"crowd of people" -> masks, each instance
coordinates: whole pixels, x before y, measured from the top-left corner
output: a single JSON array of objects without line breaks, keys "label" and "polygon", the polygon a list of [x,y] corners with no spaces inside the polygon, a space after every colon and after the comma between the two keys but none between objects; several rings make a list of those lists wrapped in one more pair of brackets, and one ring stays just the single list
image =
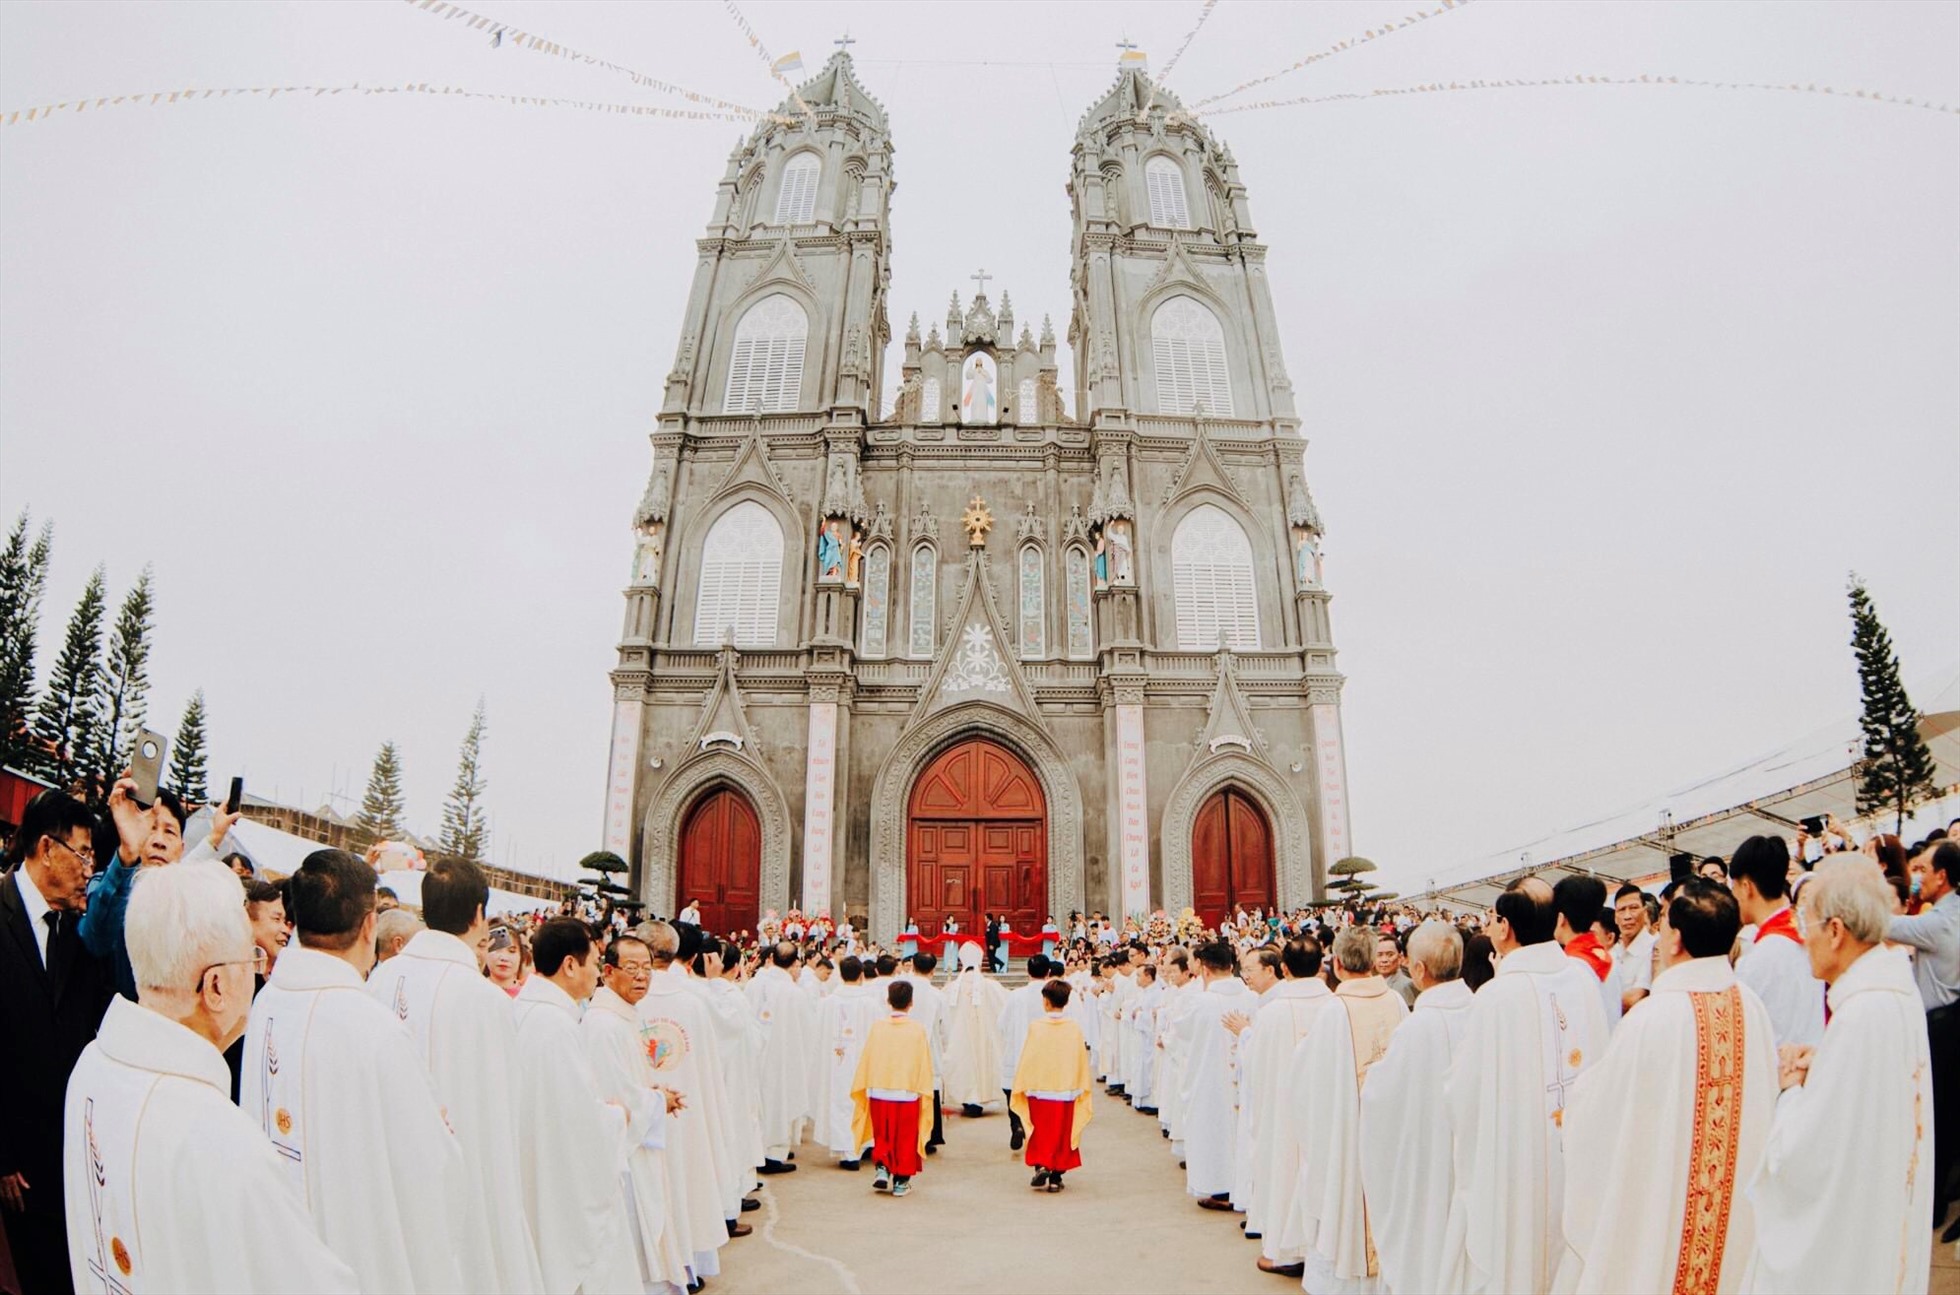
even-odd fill
[{"label": "crowd of people", "polygon": [[1153,1122],[1165,1146],[1165,1182],[1243,1232],[1249,1268],[1313,1292],[1922,1291],[1953,1181],[1960,944],[1960,822],[1917,843],[1751,837],[1728,859],[1693,860],[1658,894],[1578,873],[1515,879],[1482,914],[1362,900],[1292,910],[1051,920],[1012,990],[996,978],[1009,934],[992,916],[972,935],[906,928],[885,948],[845,921],[793,913],[724,938],[685,918],[639,921],[606,905],[491,918],[486,874],[470,862],[439,860],[422,877],[420,914],[404,909],[362,856],[323,848],[277,882],[223,853],[229,816],[186,848],[184,807],[166,793],[142,806],[124,781],[101,816],[56,790],[26,808],[0,889],[5,1058],[0,1063],[0,1211],[17,1288],[39,1291],[697,1291],[716,1278],[766,1179],[808,1168],[861,1173],[860,1189],[900,1199],[923,1187],[948,1119],[1004,1112],[1006,1146],[1043,1196],[1063,1192],[1098,1104]]}]

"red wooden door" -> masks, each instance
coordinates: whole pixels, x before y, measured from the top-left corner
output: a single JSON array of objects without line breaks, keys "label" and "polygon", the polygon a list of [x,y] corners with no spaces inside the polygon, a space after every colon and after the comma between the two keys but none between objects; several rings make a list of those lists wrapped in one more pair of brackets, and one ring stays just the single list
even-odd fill
[{"label": "red wooden door", "polygon": [[1275,899],[1273,850],[1270,827],[1261,809],[1241,791],[1228,787],[1212,795],[1201,807],[1194,821],[1192,847],[1193,908],[1206,923],[1214,925],[1231,914],[1235,907],[1271,909]]},{"label": "red wooden door", "polygon": [[908,808],[908,913],[928,936],[938,934],[948,919],[957,919],[962,931],[981,934],[985,913],[1005,914],[1015,932],[1031,933],[1046,919],[1045,801],[1038,781],[1020,758],[996,742],[974,737],[938,755],[915,783]]},{"label": "red wooden door", "polygon": [[725,786],[702,796],[689,811],[682,827],[678,875],[679,908],[691,899],[699,903],[703,930],[720,935],[757,928],[759,914],[760,832],[758,816],[745,794]]}]

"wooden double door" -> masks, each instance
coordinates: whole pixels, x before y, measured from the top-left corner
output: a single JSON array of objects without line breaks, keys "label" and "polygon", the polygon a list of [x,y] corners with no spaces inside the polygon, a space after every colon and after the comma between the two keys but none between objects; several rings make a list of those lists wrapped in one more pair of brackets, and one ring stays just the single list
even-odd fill
[{"label": "wooden double door", "polygon": [[1192,847],[1193,906],[1199,917],[1212,926],[1229,916],[1235,908],[1272,910],[1276,900],[1272,826],[1256,802],[1236,787],[1226,787],[1206,799],[1194,821]]},{"label": "wooden double door", "polygon": [[725,785],[709,791],[694,802],[684,817],[680,840],[676,912],[692,900],[700,909],[702,930],[723,937],[737,931],[754,931],[759,923],[761,834],[758,815],[745,793]]},{"label": "wooden double door", "polygon": [[957,919],[963,932],[982,933],[985,914],[1004,915],[1017,933],[1033,933],[1046,919],[1046,808],[1039,781],[1017,755],[992,740],[971,737],[937,756],[915,783],[908,805],[907,846],[907,913],[926,935],[939,935],[948,919]]}]

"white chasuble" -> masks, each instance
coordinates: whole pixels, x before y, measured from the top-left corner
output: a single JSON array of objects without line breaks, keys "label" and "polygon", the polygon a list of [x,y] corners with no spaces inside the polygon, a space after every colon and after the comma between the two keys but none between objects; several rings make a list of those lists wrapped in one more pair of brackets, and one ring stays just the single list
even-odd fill
[{"label": "white chasuble", "polygon": [[1225,1028],[1221,1019],[1230,1012],[1251,1012],[1256,998],[1243,982],[1234,976],[1206,983],[1180,1025],[1180,1043],[1185,1055],[1183,1083],[1185,1156],[1188,1194],[1200,1197],[1229,1193],[1234,1185],[1239,1101],[1237,1055],[1238,1039]]},{"label": "white chasuble", "polygon": [[718,1142],[722,1137],[724,1093],[716,1052],[715,1021],[701,989],[677,965],[653,973],[649,990],[636,1006],[640,1035],[651,1062],[655,1082],[680,1094],[685,1105],[667,1119],[664,1200],[687,1252],[690,1269],[697,1277],[712,1277],[719,1272],[717,1251],[727,1243],[727,1196],[718,1177]]},{"label": "white chasuble", "polygon": [[844,984],[821,1004],[818,1027],[819,1077],[815,1101],[814,1140],[842,1159],[857,1159],[861,1151],[853,1128],[854,1110],[851,1087],[871,1024],[886,1014],[886,1005],[874,987],[858,982]]},{"label": "white chasuble", "polygon": [[119,996],[112,999],[95,1040],[84,1049],[69,1078],[64,1107],[63,1159],[65,1210],[73,1284],[87,1295],[148,1295],[152,1292],[353,1292],[362,1288],[354,1271],[323,1244],[280,1158],[251,1119],[229,1101],[230,1076],[222,1055],[201,1035]]},{"label": "white chasuble", "polygon": [[1171,1139],[1175,1152],[1182,1153],[1183,1125],[1183,1075],[1182,1024],[1194,1001],[1194,996],[1202,991],[1202,982],[1193,977],[1167,991],[1166,1001],[1160,1010],[1157,1031],[1159,1069],[1155,1084],[1158,1091],[1159,1122]]},{"label": "white chasuble", "polygon": [[663,1096],[652,1089],[657,1080],[635,1008],[603,985],[595,994],[580,1024],[580,1033],[603,1096],[634,1112],[633,1127],[642,1135],[629,1154],[622,1191],[628,1201],[645,1281],[680,1287],[687,1285],[692,1252],[688,1247],[685,1215],[678,1217],[667,1205],[668,1178],[679,1173],[667,1164],[669,1119]]},{"label": "white chasuble", "polygon": [[1603,1056],[1576,1083],[1563,1127],[1567,1165],[1562,1222],[1567,1248],[1556,1283],[1562,1291],[1608,1295],[1627,1290],[1666,1290],[1685,1295],[1725,1295],[1738,1289],[1754,1243],[1753,1211],[1741,1193],[1761,1160],[1777,1094],[1777,1066],[1772,1021],[1757,996],[1739,981],[1725,956],[1681,962],[1653,979],[1650,995],[1625,1017]]},{"label": "white chasuble", "polygon": [[1161,981],[1154,980],[1147,988],[1140,989],[1131,1005],[1126,1025],[1129,1035],[1129,1058],[1124,1083],[1134,1108],[1150,1108],[1155,1100],[1154,1076],[1156,1055],[1155,1042],[1155,1022],[1164,987]]},{"label": "white chasuble", "polygon": [[1860,957],[1828,990],[1831,1015],[1804,1082],[1780,1097],[1762,1163],[1746,1194],[1754,1206],[1757,1243],[1743,1289],[1760,1292],[1874,1291],[1918,1294],[1928,1289],[1932,1242],[1933,1108],[1925,1017],[1905,952],[1878,946]]},{"label": "white chasuble", "polygon": [[1452,1194],[1453,1174],[1451,1129],[1445,1102],[1445,1080],[1464,1033],[1473,996],[1462,980],[1451,980],[1421,992],[1410,1015],[1396,1029],[1381,1060],[1371,1070],[1361,1096],[1361,1163],[1364,1193],[1384,1286],[1395,1295],[1417,1295],[1442,1290],[1446,1261],[1443,1240]]},{"label": "white chasuble", "polygon": [[[1007,993],[997,1023],[999,1065],[997,1076],[1001,1091],[1011,1090],[1014,1075],[1030,1024],[1043,1014],[1044,1001],[1040,995],[1045,981],[1032,980]],[[1071,993],[1071,1005],[1078,995]]]},{"label": "white chasuble", "polygon": [[746,989],[759,1029],[759,1047],[753,1074],[758,1085],[760,1138],[766,1159],[781,1161],[799,1141],[812,1112],[812,1058],[817,1048],[817,1005],[781,967],[765,966],[757,972]]},{"label": "white chasuble", "polygon": [[524,1204],[536,1240],[545,1291],[552,1295],[640,1290],[641,1270],[620,1181],[632,1143],[630,1121],[635,1112],[609,1101],[602,1092],[579,1035],[580,1007],[561,986],[535,973],[522,987],[514,1003],[522,1072],[521,1156]]},{"label": "white chasuble", "polygon": [[397,956],[376,967],[368,982],[368,992],[407,1026],[421,1052],[449,1124],[461,1144],[466,1165],[473,1227],[489,1241],[485,1249],[463,1253],[466,1279],[476,1291],[516,1293],[537,1291],[542,1283],[535,1246],[516,1185],[522,1181],[519,1154],[519,1072],[511,998],[481,974],[474,949],[452,934],[426,929],[416,934]]},{"label": "white chasuble", "polygon": [[1574,1079],[1604,1051],[1608,1031],[1595,974],[1551,941],[1518,948],[1501,959],[1495,976],[1475,994],[1465,1035],[1447,1082],[1447,1101],[1455,1144],[1454,1196],[1444,1244],[1453,1259],[1443,1287],[1450,1291],[1541,1294],[1548,1291],[1564,1245],[1559,1223],[1564,1173],[1560,1128]]},{"label": "white chasuble", "polygon": [[725,1216],[736,1218],[741,1197],[759,1182],[756,1171],[766,1158],[762,1135],[758,1060],[762,1045],[762,1027],[740,983],[725,976],[712,980],[689,976],[677,969],[672,973],[708,1007],[714,1029],[703,1045],[714,1059],[711,1073],[719,1077],[715,1122],[717,1173]]},{"label": "white chasuble", "polygon": [[1292,1263],[1303,1257],[1296,1246],[1290,1253],[1283,1244],[1283,1231],[1292,1211],[1299,1174],[1299,1153],[1287,1078],[1297,1046],[1334,995],[1320,978],[1284,980],[1260,1006],[1247,1033],[1253,1036],[1251,1060],[1244,1070],[1242,1103],[1250,1122],[1254,1184],[1245,1230],[1260,1234],[1262,1256],[1276,1263]]},{"label": "white chasuble", "polygon": [[943,1018],[945,1041],[945,1069],[942,1081],[942,1099],[949,1104],[981,1105],[1004,1100],[996,1084],[1000,1071],[998,1028],[1008,991],[976,969],[966,969],[957,976],[947,992]]},{"label": "white chasuble", "polygon": [[461,1254],[489,1249],[491,1239],[474,1223],[469,1206],[471,1187],[461,1147],[446,1123],[427,1068],[403,1024],[367,994],[359,972],[342,958],[294,943],[287,946],[254,1002],[243,1049],[240,1106],[264,1131],[298,1189],[324,1241],[355,1269],[365,1290],[420,1293],[465,1290]]}]

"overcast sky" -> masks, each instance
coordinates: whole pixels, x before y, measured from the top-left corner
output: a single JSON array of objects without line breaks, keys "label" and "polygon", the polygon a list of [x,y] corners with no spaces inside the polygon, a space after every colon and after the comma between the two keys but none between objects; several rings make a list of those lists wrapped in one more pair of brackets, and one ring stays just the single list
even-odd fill
[{"label": "overcast sky", "polygon": [[[1766,750],[1856,707],[1843,587],[1850,568],[1865,575],[1913,680],[1940,673],[1960,651],[1960,116],[1803,94],[1588,86],[1336,102],[1211,117],[1237,156],[1263,240],[1322,511],[1345,697],[1355,843],[1399,883],[1619,808]],[[474,700],[486,697],[494,858],[560,872],[599,841],[613,654],[647,443],[714,188],[740,127],[452,100],[345,96],[114,109],[0,128],[0,510],[55,522],[42,671],[90,567],[106,562],[115,599],[148,561],[159,586],[151,714],[168,731],[195,687],[209,699],[213,782],[242,771],[257,794],[353,809],[382,740],[402,745],[412,823],[432,834]],[[812,72],[848,28],[862,81],[888,106],[896,145],[894,329],[915,309],[931,320],[983,265],[1028,321],[1068,315],[1068,152],[1078,117],[1107,85],[1126,33],[1162,67],[1200,14],[1200,4],[895,5],[750,2],[744,11],[775,53],[800,48]],[[1476,3],[1219,104],[1459,80],[1643,73],[1877,90],[1960,105],[1960,5]],[[402,3],[13,4],[0,13],[0,111],[70,98],[198,87],[435,83],[493,92],[674,104],[615,75],[490,42]],[[477,10],[619,63],[757,108],[781,97],[720,4],[476,3]],[[1419,0],[1272,5],[1223,0],[1169,79],[1190,103],[1413,11]]]}]

